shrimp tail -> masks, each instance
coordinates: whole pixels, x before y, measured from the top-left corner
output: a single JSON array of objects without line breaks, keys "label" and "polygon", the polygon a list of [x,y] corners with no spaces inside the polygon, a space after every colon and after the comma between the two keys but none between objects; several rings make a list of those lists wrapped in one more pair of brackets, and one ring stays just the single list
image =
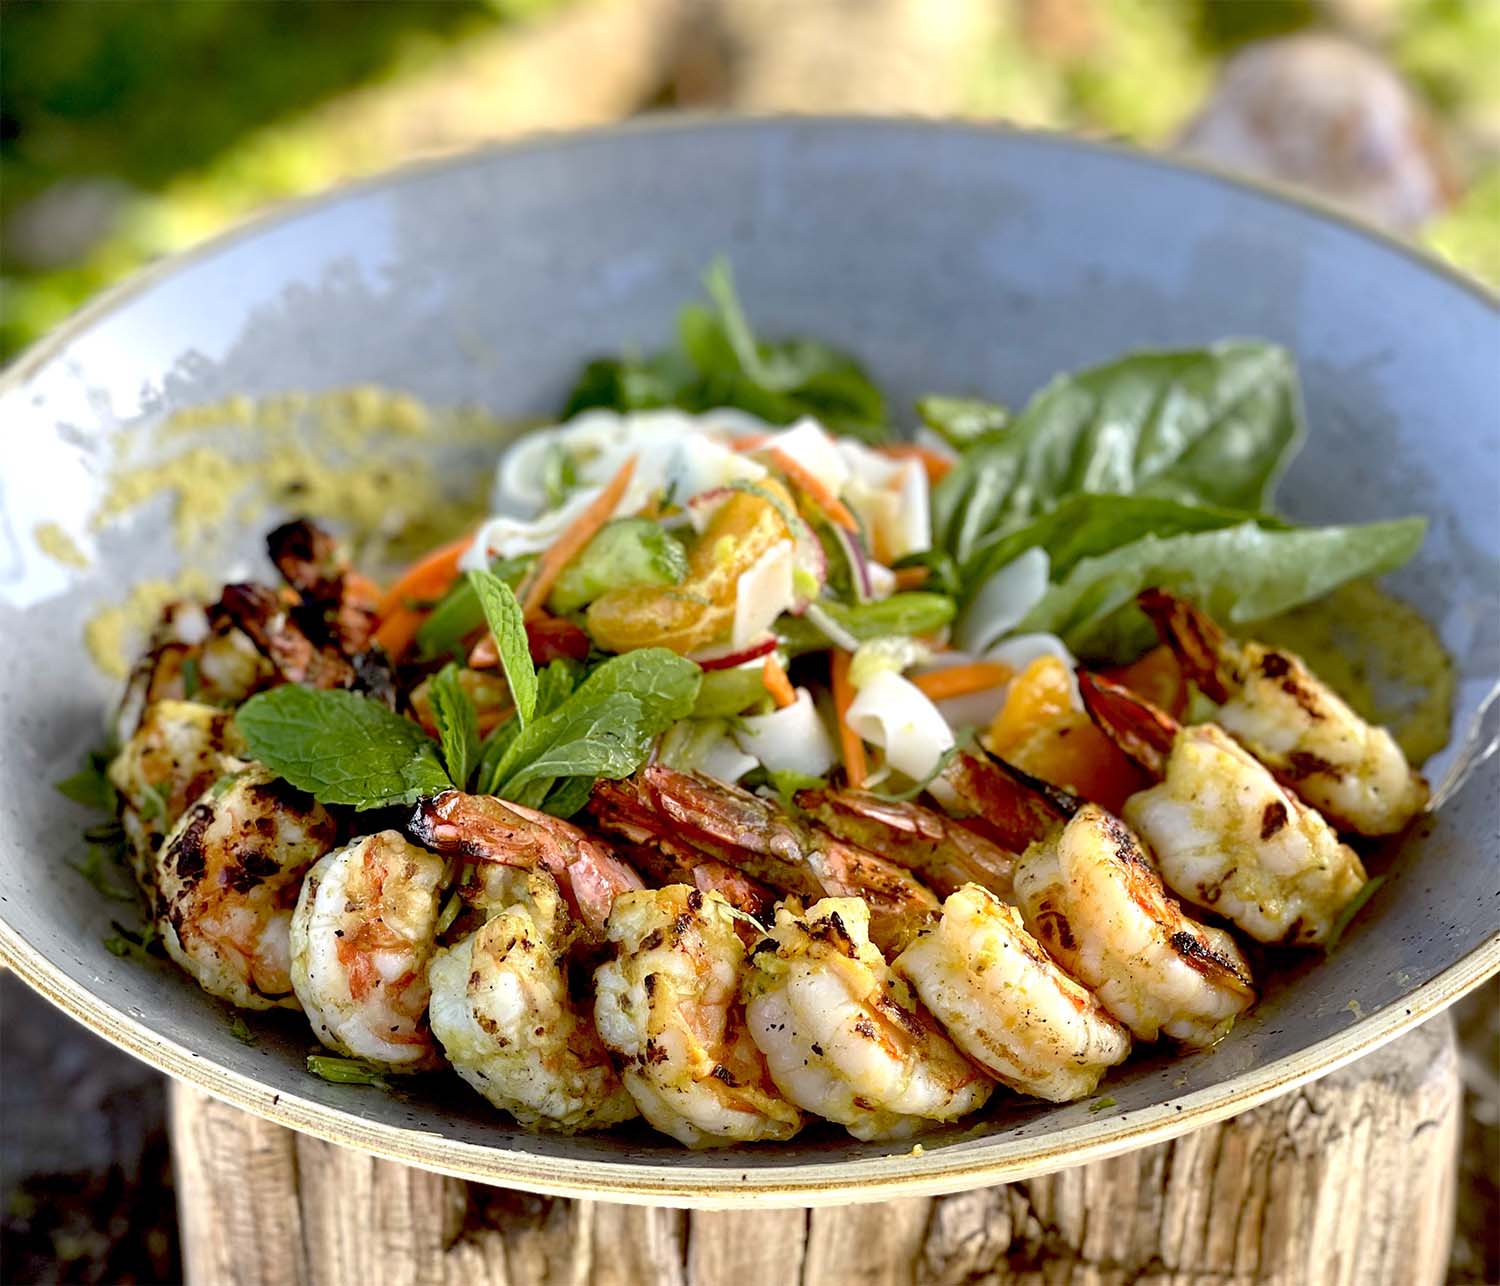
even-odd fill
[{"label": "shrimp tail", "polygon": [[1161,639],[1171,648],[1185,671],[1209,698],[1221,704],[1229,700],[1235,679],[1231,643],[1217,624],[1190,602],[1159,588],[1150,588],[1137,595],[1138,604],[1155,626]]},{"label": "shrimp tail", "polygon": [[1079,810],[1083,803],[1075,795],[1038,779],[983,749],[977,753],[965,751],[954,757],[942,774],[961,804],[982,820],[995,841],[1018,853],[1042,838]]},{"label": "shrimp tail", "polygon": [[1084,705],[1094,722],[1120,750],[1158,780],[1165,776],[1167,761],[1181,726],[1172,716],[1126,687],[1080,667],[1076,671]]}]

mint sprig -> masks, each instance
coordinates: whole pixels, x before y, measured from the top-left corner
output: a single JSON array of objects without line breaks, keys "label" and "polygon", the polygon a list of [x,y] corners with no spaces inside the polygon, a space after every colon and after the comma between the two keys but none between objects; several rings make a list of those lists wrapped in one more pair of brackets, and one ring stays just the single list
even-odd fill
[{"label": "mint sprig", "polygon": [[429,694],[434,722],[437,726],[442,759],[452,782],[462,789],[469,780],[471,769],[478,763],[480,752],[477,709],[473,700],[460,682],[458,666],[450,662],[431,681]]},{"label": "mint sprig", "polygon": [[537,700],[537,676],[530,652],[521,605],[508,584],[488,571],[471,570],[468,574],[496,643],[501,665],[511,690],[520,724],[524,729],[535,716]]}]

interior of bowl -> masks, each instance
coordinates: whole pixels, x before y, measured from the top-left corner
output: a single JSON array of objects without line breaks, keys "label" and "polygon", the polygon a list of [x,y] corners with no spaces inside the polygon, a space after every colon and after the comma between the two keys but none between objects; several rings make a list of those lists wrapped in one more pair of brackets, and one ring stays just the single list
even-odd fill
[{"label": "interior of bowl", "polygon": [[[526,1186],[679,1201],[763,1190],[822,1200],[891,1180],[954,1187],[973,1174],[1011,1174],[1233,1108],[1397,1031],[1477,979],[1494,955],[1500,875],[1495,761],[1372,867],[1391,876],[1330,958],[1301,958],[1267,976],[1262,1001],[1213,1052],[1134,1059],[1100,1090],[1113,1102],[1052,1107],[1008,1097],[977,1120],[907,1145],[860,1144],[829,1128],[786,1143],[695,1155],[642,1130],[563,1139],[519,1132],[452,1077],[411,1080],[394,1093],[322,1083],[303,1070],[311,1038],[296,1015],[250,1016],[253,1045],[232,1034],[230,1013],[168,964],[117,958],[102,945],[114,908],[72,870],[86,816],[50,788],[95,740],[118,687],[95,670],[82,643],[83,623],[140,579],[174,575],[196,557],[212,580],[259,567],[259,522],[196,554],[179,549],[164,502],[102,526],[90,525],[117,443],[182,409],[228,398],[379,384],[438,406],[481,405],[501,417],[547,416],[585,357],[659,343],[710,259],[729,256],[749,310],[766,331],[814,334],[857,352],[900,409],[926,391],[976,392],[1017,404],[1054,374],[1140,348],[1257,335],[1287,345],[1299,359],[1311,436],[1280,492],[1293,517],[1334,523],[1425,513],[1432,524],[1422,555],[1389,583],[1436,624],[1460,671],[1455,726],[1462,732],[1500,669],[1500,548],[1493,506],[1500,489],[1500,314],[1482,295],[1400,248],[1324,215],[1214,177],[1123,152],[1046,137],[914,123],[807,120],[677,125],[559,138],[394,176],[250,228],[120,293],[11,371],[0,397],[0,627],[9,649],[0,677],[0,847],[12,875],[0,897],[5,943],[27,976],[135,1050],[245,1104],[393,1155]],[[38,546],[47,523],[67,531],[89,556],[87,567],[66,566]],[[451,468],[486,470],[493,448],[469,443]]]}]

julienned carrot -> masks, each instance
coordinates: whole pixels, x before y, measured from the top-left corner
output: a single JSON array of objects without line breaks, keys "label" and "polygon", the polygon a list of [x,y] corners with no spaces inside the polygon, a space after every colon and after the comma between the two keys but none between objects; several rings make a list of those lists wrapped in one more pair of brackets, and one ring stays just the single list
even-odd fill
[{"label": "julienned carrot", "polygon": [[832,522],[852,532],[858,532],[858,525],[853,515],[840,499],[809,471],[797,461],[778,448],[772,447],[765,451],[766,456],[800,489],[806,493],[824,512]]},{"label": "julienned carrot", "polygon": [[935,484],[942,480],[953,468],[954,460],[931,448],[914,443],[897,443],[884,445],[876,448],[879,453],[893,459],[901,460],[914,459],[922,463],[930,484]]},{"label": "julienned carrot", "polygon": [[868,773],[863,741],[848,724],[847,714],[853,699],[853,690],[849,680],[850,654],[840,649],[833,649],[831,655],[832,688],[837,718],[841,749],[848,786],[853,789],[861,788]]},{"label": "julienned carrot", "polygon": [[424,556],[402,573],[381,598],[376,608],[377,617],[383,621],[416,600],[436,600],[449,589],[458,576],[458,560],[473,542],[475,536],[471,533]]},{"label": "julienned carrot", "polygon": [[786,708],[797,704],[797,696],[785,670],[773,652],[766,656],[763,667],[763,683],[779,708]]},{"label": "julienned carrot", "polygon": [[919,588],[927,583],[931,573],[930,568],[923,566],[914,566],[894,569],[894,579],[896,588],[900,590],[910,590]]},{"label": "julienned carrot", "polygon": [[382,621],[372,636],[390,658],[399,659],[410,646],[427,614],[425,611],[407,608],[400,608]]},{"label": "julienned carrot", "polygon": [[766,445],[772,439],[770,434],[751,434],[731,438],[730,443],[732,449],[738,452],[747,452],[757,450]]},{"label": "julienned carrot", "polygon": [[633,475],[637,459],[633,456],[628,459],[595,499],[539,558],[527,582],[522,603],[524,614],[530,616],[541,610],[556,580],[568,563],[579,554],[601,527],[611,518]]},{"label": "julienned carrot", "polygon": [[998,686],[1012,678],[1015,672],[1010,667],[998,662],[977,661],[912,676],[911,682],[930,699],[936,701],[969,694]]}]

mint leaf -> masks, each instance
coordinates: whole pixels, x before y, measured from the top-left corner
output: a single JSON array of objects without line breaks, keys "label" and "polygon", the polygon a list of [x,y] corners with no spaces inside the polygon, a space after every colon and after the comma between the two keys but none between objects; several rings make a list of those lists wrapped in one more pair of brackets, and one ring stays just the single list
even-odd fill
[{"label": "mint leaf", "polygon": [[657,735],[673,722],[691,713],[702,682],[702,672],[697,664],[664,648],[645,648],[631,651],[605,661],[593,670],[567,703],[597,701],[614,693],[628,693],[641,704],[648,737]]},{"label": "mint leaf", "polygon": [[[459,578],[425,619],[417,631],[415,642],[418,660],[428,661],[450,656],[460,659],[465,655],[464,641],[487,623],[474,585],[466,578]],[[518,585],[535,561],[533,554],[518,557],[491,561],[489,571],[514,588]]]},{"label": "mint leaf", "polygon": [[462,790],[468,782],[471,768],[478,763],[480,748],[477,710],[472,699],[461,684],[458,667],[450,661],[431,681],[429,692],[434,722],[437,726],[443,761],[452,782]]},{"label": "mint leaf", "polygon": [[324,804],[340,804],[366,809],[409,803],[450,786],[431,741],[417,724],[354,692],[317,690],[286,684],[255,695],[240,708],[234,720],[246,740],[251,757]]},{"label": "mint leaf", "polygon": [[306,1067],[309,1072],[330,1083],[390,1088],[381,1068],[365,1060],[320,1054],[311,1054],[306,1057]]},{"label": "mint leaf", "polygon": [[579,775],[618,778],[630,775],[644,759],[650,744],[645,708],[635,696],[618,691],[596,699],[581,700],[578,693],[556,712],[539,720],[520,734],[501,763],[501,795],[513,799],[513,792],[532,781]]},{"label": "mint leaf", "polygon": [[536,710],[538,717],[551,713],[570,697],[579,684],[583,671],[582,663],[566,658],[558,658],[538,672],[538,693]]},{"label": "mint leaf", "polygon": [[477,593],[482,610],[496,642],[501,664],[507,679],[522,728],[530,723],[535,713],[537,697],[536,673],[530,654],[522,608],[509,584],[487,571],[471,570],[468,576]]},{"label": "mint leaf", "polygon": [[956,449],[962,451],[978,443],[997,439],[1009,426],[1013,418],[1011,412],[1004,406],[979,399],[938,395],[930,395],[917,400],[918,414],[925,424]]},{"label": "mint leaf", "polygon": [[565,779],[557,783],[541,804],[541,809],[554,816],[566,819],[578,812],[588,803],[596,778],[580,776]]}]

